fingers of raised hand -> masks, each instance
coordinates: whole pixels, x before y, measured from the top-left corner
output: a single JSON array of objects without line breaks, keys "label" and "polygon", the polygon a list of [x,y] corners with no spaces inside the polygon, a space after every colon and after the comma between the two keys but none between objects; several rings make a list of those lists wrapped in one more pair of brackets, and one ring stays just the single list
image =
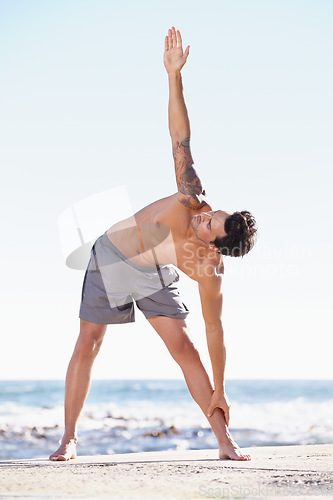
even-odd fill
[{"label": "fingers of raised hand", "polygon": [[168,30],[168,34],[166,38],[165,45],[166,50],[169,50],[173,48],[182,47],[182,41],[181,36],[179,30],[176,31],[175,27],[172,27],[172,28]]},{"label": "fingers of raised hand", "polygon": [[178,47],[182,47],[182,40],[181,35],[179,30],[177,30],[176,33],[177,45]]},{"label": "fingers of raised hand", "polygon": [[169,51],[172,47],[172,33],[170,28],[168,31],[168,34],[166,38],[166,44]]},{"label": "fingers of raised hand", "polygon": [[172,27],[172,43],[174,48],[177,47],[177,37],[175,27]]}]

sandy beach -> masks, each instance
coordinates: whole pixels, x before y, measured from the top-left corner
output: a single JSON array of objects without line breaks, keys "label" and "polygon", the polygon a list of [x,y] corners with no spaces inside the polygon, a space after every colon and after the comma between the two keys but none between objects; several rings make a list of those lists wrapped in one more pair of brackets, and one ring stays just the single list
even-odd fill
[{"label": "sandy beach", "polygon": [[0,461],[0,498],[43,498],[47,499],[88,498],[154,499],[243,498],[297,497],[302,498],[311,496],[333,498],[333,444],[325,445],[291,446],[247,448],[253,459],[248,462],[237,462],[217,459],[217,450],[206,450],[139,453],[82,457],[66,462],[51,462],[46,459]]}]

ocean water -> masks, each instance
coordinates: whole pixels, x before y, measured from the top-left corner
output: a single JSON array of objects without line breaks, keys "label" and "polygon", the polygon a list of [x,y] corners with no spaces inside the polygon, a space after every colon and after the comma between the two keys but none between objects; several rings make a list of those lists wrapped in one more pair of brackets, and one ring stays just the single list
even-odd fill
[{"label": "ocean water", "polygon": [[[216,439],[201,411],[193,401],[184,382],[180,380],[94,380],[80,420],[78,454],[87,455],[137,452],[141,451],[203,449],[217,447]],[[230,431],[240,446],[252,446],[333,443],[333,381],[227,380],[226,391],[232,405],[231,412]],[[46,457],[57,448],[63,429],[63,407],[64,381],[0,381],[0,460]]]}]

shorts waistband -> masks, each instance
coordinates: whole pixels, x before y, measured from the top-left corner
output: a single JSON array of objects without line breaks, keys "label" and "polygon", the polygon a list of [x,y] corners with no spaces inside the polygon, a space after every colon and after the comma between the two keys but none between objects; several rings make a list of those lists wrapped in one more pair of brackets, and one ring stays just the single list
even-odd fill
[{"label": "shorts waistband", "polygon": [[[157,272],[157,266],[150,267],[148,266],[141,266],[137,265],[131,261],[123,254],[120,251],[110,240],[107,235],[107,230],[100,238],[103,244],[110,247],[110,249],[122,259],[127,264],[136,269],[143,272],[149,272],[147,273]],[[160,266],[160,267],[164,268],[170,266]]]}]

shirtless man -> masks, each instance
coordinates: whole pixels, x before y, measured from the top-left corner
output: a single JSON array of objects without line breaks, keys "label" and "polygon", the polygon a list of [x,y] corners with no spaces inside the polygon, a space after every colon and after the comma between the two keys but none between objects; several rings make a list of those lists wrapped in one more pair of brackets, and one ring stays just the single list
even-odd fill
[{"label": "shirtless man", "polygon": [[[226,356],[222,323],[222,297],[221,286],[223,270],[223,255],[242,256],[250,250],[255,242],[256,226],[253,216],[248,211],[231,213],[221,210],[213,211],[205,199],[201,183],[194,168],[190,150],[190,126],[182,88],[181,70],[189,54],[189,45],[183,53],[180,32],[173,27],[166,36],[164,62],[169,77],[169,127],[172,143],[178,192],[150,204],[131,217],[114,225],[95,241],[83,285],[80,313],[80,333],[67,372],[65,394],[65,432],[59,449],[50,456],[50,460],[68,460],[76,457],[77,423],[90,387],[92,365],[99,350],[108,325],[134,321],[134,300],[163,341],[174,359],[180,366],[191,394],[206,416],[216,436],[219,448],[219,457],[223,459],[249,460],[250,456],[242,452],[232,438],[228,429],[230,404],[224,390],[224,376]],[[189,338],[185,318],[188,312],[174,284],[179,277],[174,265],[198,283],[208,347],[213,372],[214,390],[197,351]]]}]

